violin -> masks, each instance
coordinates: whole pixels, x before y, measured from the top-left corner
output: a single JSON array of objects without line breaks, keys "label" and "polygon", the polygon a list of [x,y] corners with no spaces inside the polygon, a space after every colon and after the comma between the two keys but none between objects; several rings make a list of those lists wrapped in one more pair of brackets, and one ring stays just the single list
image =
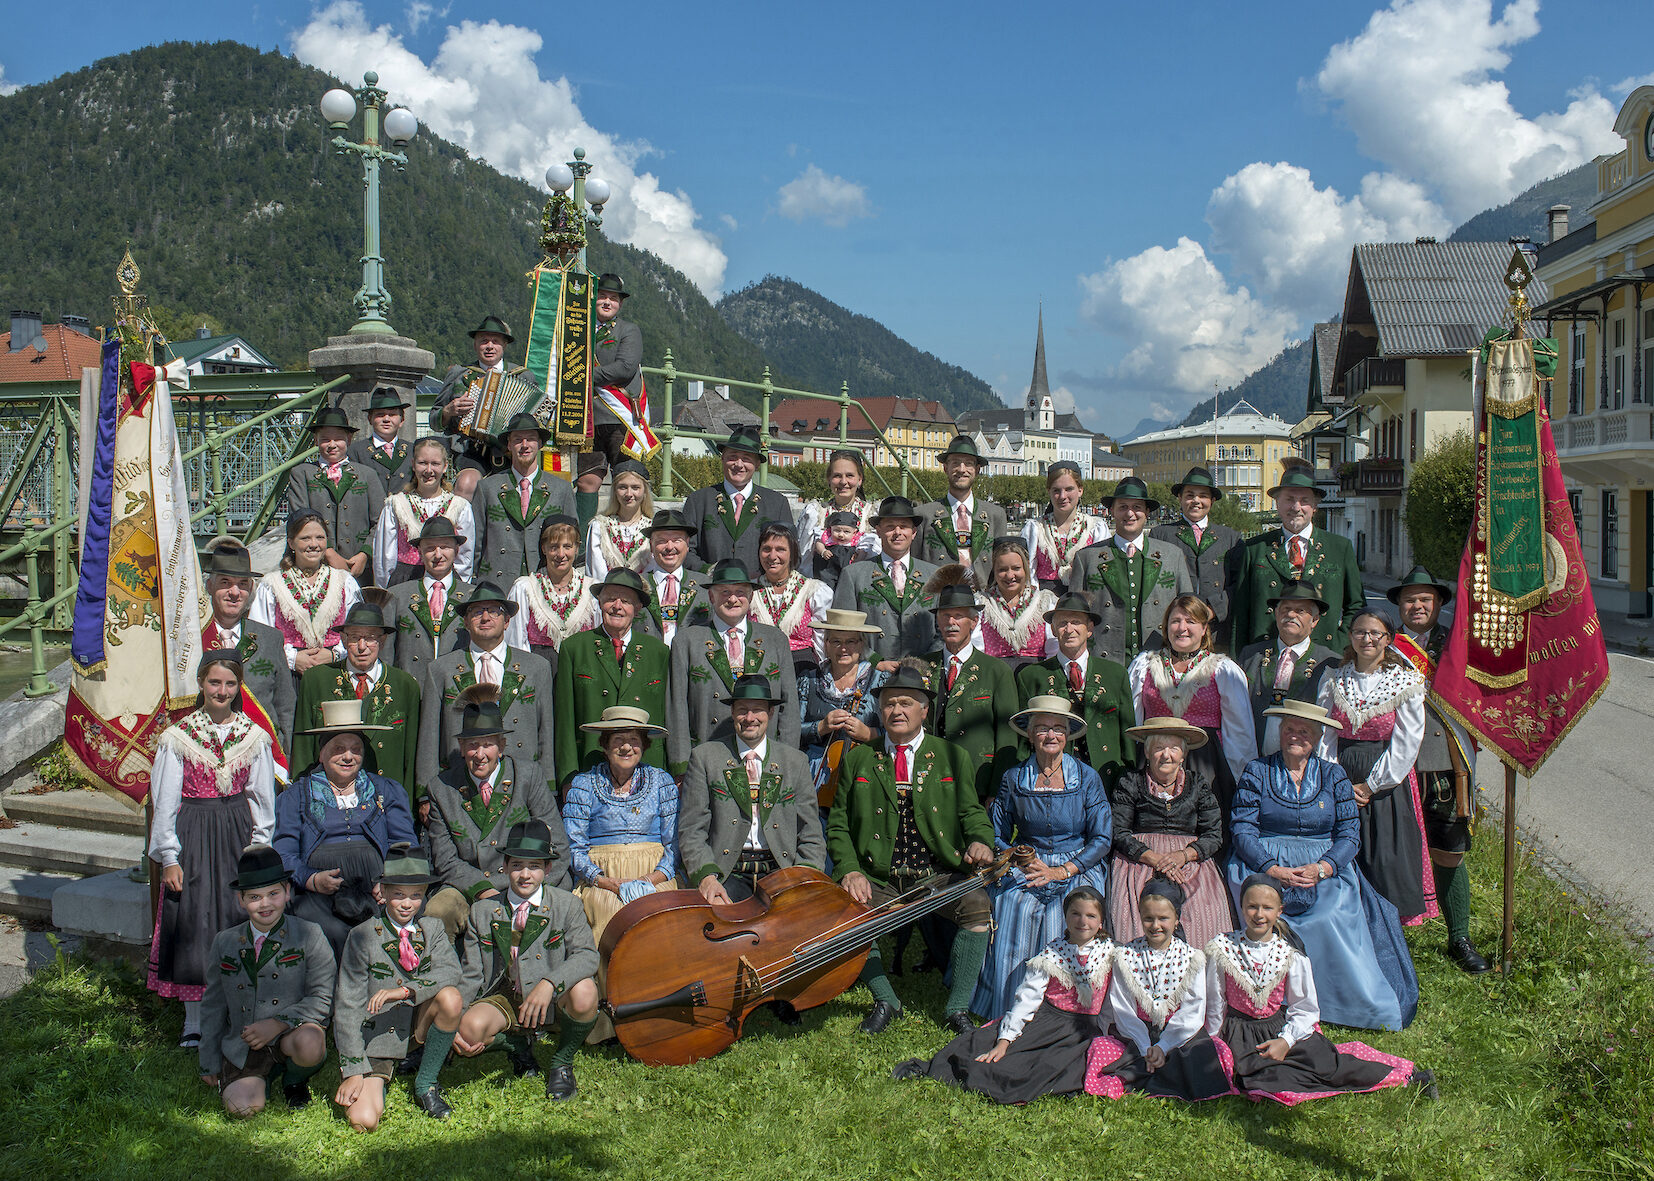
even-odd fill
[{"label": "violin", "polygon": [[[837,796],[841,761],[853,743],[844,729],[840,729],[827,746],[817,774],[817,801],[820,808],[830,808]],[[857,690],[845,708],[853,717],[859,713],[864,694],[863,690]]]},{"label": "violin", "polygon": [[628,903],[608,922],[599,949],[607,968],[606,996],[600,1005],[614,1023],[616,1037],[629,1056],[648,1065],[683,1065],[717,1055],[740,1038],[744,1021],[753,1009],[772,1001],[785,1001],[801,1011],[832,1001],[858,980],[874,940],[942,907],[1008,871],[1019,851],[1010,849],[952,886],[923,886],[881,907],[865,908],[825,874],[807,867],[782,868],[760,878],[753,898],[729,905],[711,905],[695,890],[660,891]]}]

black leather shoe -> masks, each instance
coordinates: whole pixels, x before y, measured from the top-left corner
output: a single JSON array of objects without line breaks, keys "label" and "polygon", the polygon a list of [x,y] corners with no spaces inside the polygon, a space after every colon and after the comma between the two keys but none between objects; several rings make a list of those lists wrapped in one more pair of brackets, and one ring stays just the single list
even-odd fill
[{"label": "black leather shoe", "polygon": [[424,1052],[423,1046],[415,1048],[397,1064],[396,1071],[397,1076],[416,1075],[421,1065]]},{"label": "black leather shoe", "polygon": [[452,1113],[452,1109],[446,1100],[440,1085],[434,1085],[425,1091],[415,1095],[415,1102],[430,1118],[441,1120],[448,1118]]},{"label": "black leather shoe", "polygon": [[286,1103],[289,1108],[296,1110],[304,1107],[310,1103],[312,1097],[308,1082],[300,1082],[291,1084],[284,1084],[283,1091]]},{"label": "black leather shoe", "polygon": [[531,1048],[526,1046],[518,1050],[512,1051],[509,1056],[511,1068],[515,1078],[534,1078],[540,1076],[540,1068]]},{"label": "black leather shoe", "polygon": [[801,1027],[802,1019],[796,1008],[786,1001],[776,1001],[771,1003],[769,1007],[772,1013],[779,1022],[788,1027]]},{"label": "black leather shoe", "polygon": [[1432,1101],[1440,1099],[1439,1092],[1433,1071],[1416,1065],[1409,1080],[1410,1084],[1420,1090],[1424,1098]]},{"label": "black leather shoe", "polygon": [[903,1081],[919,1079],[925,1077],[928,1073],[928,1065],[923,1059],[911,1058],[897,1064],[891,1073],[894,1080]]},{"label": "black leather shoe", "polygon": [[881,1000],[877,1000],[873,1005],[860,1025],[861,1031],[870,1035],[882,1033],[894,1019],[900,1016],[901,1009]]},{"label": "black leather shoe", "polygon": [[1489,972],[1492,966],[1479,952],[1467,936],[1463,936],[1451,941],[1447,946],[1447,954],[1464,972],[1474,975]]},{"label": "black leather shoe", "polygon": [[548,1068],[546,1075],[546,1093],[548,1098],[554,1101],[562,1101],[572,1099],[577,1093],[577,1085],[572,1065],[554,1065]]},{"label": "black leather shoe", "polygon": [[962,1035],[974,1032],[977,1026],[967,1011],[953,1011],[946,1015],[944,1024],[957,1035]]}]

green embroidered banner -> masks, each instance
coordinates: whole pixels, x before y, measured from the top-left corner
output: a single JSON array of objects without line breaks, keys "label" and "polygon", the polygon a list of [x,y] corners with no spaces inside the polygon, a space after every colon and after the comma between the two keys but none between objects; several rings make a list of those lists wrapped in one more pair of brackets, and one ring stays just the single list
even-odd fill
[{"label": "green embroidered banner", "polygon": [[553,267],[541,266],[535,272],[535,293],[525,366],[545,390],[556,394],[556,413],[552,425],[558,444],[584,445],[590,434],[591,326],[592,289],[589,276],[581,272],[566,273]]},{"label": "green embroidered banner", "polygon": [[1487,481],[1486,570],[1488,589],[1510,598],[1510,610],[1525,610],[1545,598],[1545,523],[1534,341],[1525,338],[1489,340],[1483,347],[1487,363],[1485,388],[1487,434],[1485,476]]}]

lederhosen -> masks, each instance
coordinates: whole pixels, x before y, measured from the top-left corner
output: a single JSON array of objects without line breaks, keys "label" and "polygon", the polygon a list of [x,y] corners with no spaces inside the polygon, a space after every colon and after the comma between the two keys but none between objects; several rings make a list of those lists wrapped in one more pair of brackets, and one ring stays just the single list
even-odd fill
[{"label": "lederhosen", "polygon": [[[1474,830],[1474,804],[1470,816],[1457,816],[1457,757],[1471,774],[1474,769],[1473,756],[1467,758],[1465,752],[1455,750],[1456,740],[1452,726],[1427,695],[1426,704],[1426,727],[1414,768],[1418,775],[1427,846],[1431,849],[1449,853],[1465,853],[1470,849]],[[1446,636],[1445,629],[1436,626],[1422,648],[1429,665],[1417,671],[1432,681]],[[1398,649],[1418,666],[1407,645],[1398,645]],[[1403,633],[1397,639],[1413,639]]]},{"label": "lederhosen", "polygon": [[[756,849],[747,848],[744,842],[729,876],[740,878],[756,894],[758,879],[777,869],[778,863],[774,855],[767,847]],[[762,787],[762,774],[758,784],[749,784],[751,815],[757,816]]]}]

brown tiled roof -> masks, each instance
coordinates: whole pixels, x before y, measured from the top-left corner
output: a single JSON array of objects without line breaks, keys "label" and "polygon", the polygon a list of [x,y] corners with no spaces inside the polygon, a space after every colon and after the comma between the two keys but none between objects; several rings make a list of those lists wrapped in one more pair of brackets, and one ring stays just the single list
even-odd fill
[{"label": "brown tiled roof", "polygon": [[[881,430],[887,428],[891,420],[930,422],[953,426],[954,420],[939,402],[897,397],[865,398],[860,402],[868,413],[864,415],[856,405],[849,408],[849,429],[852,433],[871,432],[874,422]],[[771,422],[783,433],[790,432],[792,423],[803,418],[813,431],[818,418],[828,419],[832,429],[836,430],[840,415],[840,404],[827,399],[815,398],[788,398],[771,408]]]},{"label": "brown tiled roof", "polygon": [[43,381],[79,380],[83,368],[100,366],[101,346],[97,340],[61,325],[44,325],[41,330],[46,347],[43,353],[30,344],[16,352],[10,351],[11,332],[0,334],[0,383]]}]

